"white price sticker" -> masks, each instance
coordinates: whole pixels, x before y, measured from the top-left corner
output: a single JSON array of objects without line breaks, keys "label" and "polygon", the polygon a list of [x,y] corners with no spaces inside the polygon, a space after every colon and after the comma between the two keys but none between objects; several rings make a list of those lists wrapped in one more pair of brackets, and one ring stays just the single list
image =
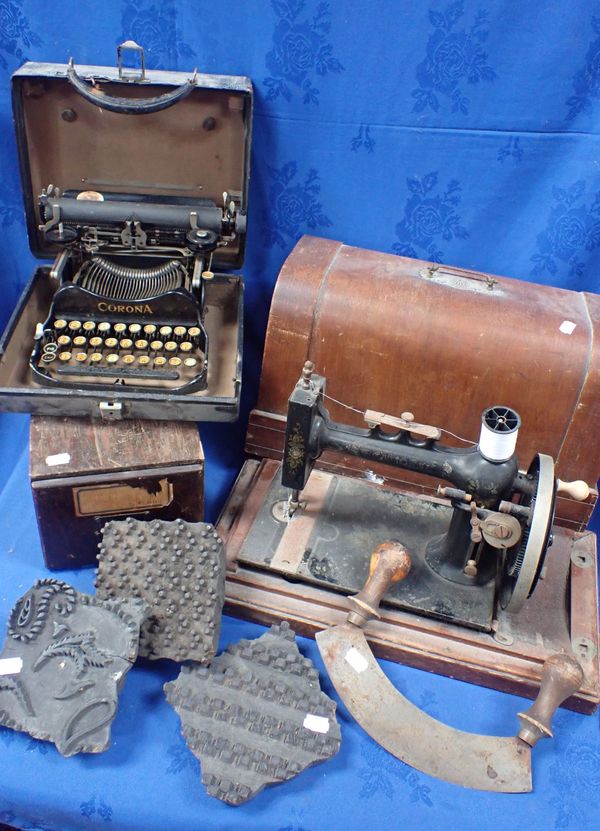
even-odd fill
[{"label": "white price sticker", "polygon": [[8,658],[0,659],[0,676],[18,674],[21,672],[23,665],[23,661],[21,657],[14,657],[12,658]]},{"label": "white price sticker", "polygon": [[322,733],[324,734],[329,732],[330,726],[330,722],[328,718],[308,713],[305,717],[303,724],[305,728],[314,732]]},{"label": "white price sticker", "polygon": [[67,452],[56,454],[47,456],[45,461],[47,466],[51,466],[64,465],[69,464],[71,460],[71,455]]},{"label": "white price sticker", "polygon": [[576,327],[577,324],[573,322],[568,320],[564,320],[559,328],[560,332],[567,335],[571,335]]},{"label": "white price sticker", "polygon": [[366,670],[369,664],[367,659],[355,648],[351,647],[345,655],[345,659],[357,673],[361,673]]}]

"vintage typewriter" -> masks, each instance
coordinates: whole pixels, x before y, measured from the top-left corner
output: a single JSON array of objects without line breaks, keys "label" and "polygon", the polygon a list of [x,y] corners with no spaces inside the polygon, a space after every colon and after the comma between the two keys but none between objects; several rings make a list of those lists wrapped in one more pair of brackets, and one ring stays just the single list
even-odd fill
[{"label": "vintage typewriter", "polygon": [[[146,70],[143,49],[130,40],[117,48],[117,67],[26,63],[12,78],[13,106],[30,247],[35,256],[54,263],[37,269],[18,306],[0,345],[0,407],[46,414],[197,420],[231,420],[237,417],[241,385],[243,281],[234,271],[244,263],[252,118],[252,86],[248,78]],[[124,59],[134,55],[136,67],[125,67]]]},{"label": "vintage typewriter", "polygon": [[206,388],[209,341],[203,321],[204,284],[215,276],[210,267],[214,252],[236,238],[237,233],[245,231],[245,216],[238,212],[238,201],[226,192],[222,209],[205,199],[192,203],[177,197],[146,197],[136,194],[62,191],[52,184],[42,191],[39,200],[40,229],[48,242],[62,246],[51,273],[59,284],[47,320],[37,324],[30,364],[35,380],[44,385],[88,385],[99,390],[115,383],[143,388],[151,387],[183,393]]}]

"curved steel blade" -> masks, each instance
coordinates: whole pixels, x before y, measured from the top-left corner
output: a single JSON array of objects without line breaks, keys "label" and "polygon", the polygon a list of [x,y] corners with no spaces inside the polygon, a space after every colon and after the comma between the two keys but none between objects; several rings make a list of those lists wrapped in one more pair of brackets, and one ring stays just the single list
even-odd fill
[{"label": "curved steel blade", "polygon": [[516,737],[499,737],[469,733],[453,728],[429,716],[403,696],[386,677],[373,655],[362,630],[351,624],[346,623],[318,633],[316,638],[320,652],[335,688],[351,714],[367,733],[386,750],[410,766],[445,781],[474,789],[502,792],[530,792],[531,788],[531,748]]}]

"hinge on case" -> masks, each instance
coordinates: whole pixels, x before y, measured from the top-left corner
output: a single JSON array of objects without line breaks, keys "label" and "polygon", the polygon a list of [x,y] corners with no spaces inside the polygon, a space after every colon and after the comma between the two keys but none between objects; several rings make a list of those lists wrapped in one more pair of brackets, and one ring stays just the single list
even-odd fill
[{"label": "hinge on case", "polygon": [[99,403],[99,409],[102,420],[110,421],[111,420],[121,420],[123,417],[123,410],[122,403],[118,402],[112,402],[104,401]]}]

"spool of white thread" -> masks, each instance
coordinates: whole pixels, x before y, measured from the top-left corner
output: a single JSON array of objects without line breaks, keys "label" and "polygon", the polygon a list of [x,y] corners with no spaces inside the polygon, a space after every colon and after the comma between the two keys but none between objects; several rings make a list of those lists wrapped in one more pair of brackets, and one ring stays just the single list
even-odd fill
[{"label": "spool of white thread", "polygon": [[496,462],[503,462],[512,457],[515,451],[519,428],[521,424],[521,419],[517,412],[505,406],[495,406],[486,409],[482,414],[482,421],[478,449],[482,456],[489,461]]}]

